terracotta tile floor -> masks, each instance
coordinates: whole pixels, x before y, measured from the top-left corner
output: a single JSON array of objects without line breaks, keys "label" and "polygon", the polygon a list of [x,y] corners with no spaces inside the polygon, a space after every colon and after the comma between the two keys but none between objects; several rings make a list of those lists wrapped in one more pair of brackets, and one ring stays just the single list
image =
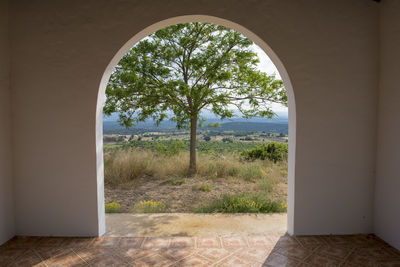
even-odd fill
[{"label": "terracotta tile floor", "polygon": [[212,237],[118,237],[83,238],[55,238],[33,237],[16,237],[0,247],[0,266],[231,266],[373,266],[400,266],[400,252],[373,235],[319,236],[299,236],[250,235],[246,236]]}]

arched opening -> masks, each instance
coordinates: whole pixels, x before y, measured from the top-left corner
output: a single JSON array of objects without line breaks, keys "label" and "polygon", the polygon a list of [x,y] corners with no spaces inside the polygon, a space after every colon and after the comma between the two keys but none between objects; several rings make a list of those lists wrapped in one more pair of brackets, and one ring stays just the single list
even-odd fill
[{"label": "arched opening", "polygon": [[294,225],[293,219],[294,211],[294,186],[296,139],[296,119],[294,93],[292,87],[288,74],[282,63],[267,43],[249,30],[236,23],[223,19],[215,17],[202,15],[190,15],[177,17],[161,21],[150,26],[138,33],[127,42],[117,53],[113,58],[107,67],[102,77],[99,90],[97,103],[96,120],[97,180],[98,186],[97,190],[98,200],[98,208],[100,233],[105,233],[104,189],[104,174],[103,151],[103,114],[102,110],[104,99],[106,86],[112,72],[115,67],[122,57],[138,42],[150,34],[162,28],[176,24],[190,22],[206,22],[224,26],[230,28],[239,32],[250,39],[266,53],[275,65],[282,79],[287,92],[289,112],[289,133],[288,180],[288,185],[287,230],[289,234],[293,233]]}]

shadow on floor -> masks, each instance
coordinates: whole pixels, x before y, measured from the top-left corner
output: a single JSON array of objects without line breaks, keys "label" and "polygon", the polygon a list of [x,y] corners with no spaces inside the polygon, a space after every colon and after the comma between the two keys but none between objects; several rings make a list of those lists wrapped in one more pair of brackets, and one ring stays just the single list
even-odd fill
[{"label": "shadow on floor", "polygon": [[288,266],[400,266],[400,252],[373,235],[359,235],[299,236],[293,237],[286,235],[248,235],[246,236],[204,237],[111,237],[89,238],[24,237],[16,237],[0,247],[0,266],[130,266],[134,265],[145,266]]}]

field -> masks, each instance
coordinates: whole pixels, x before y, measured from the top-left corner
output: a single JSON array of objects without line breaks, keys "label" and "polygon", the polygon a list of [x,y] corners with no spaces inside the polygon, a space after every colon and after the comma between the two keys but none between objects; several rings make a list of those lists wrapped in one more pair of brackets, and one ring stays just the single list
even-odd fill
[{"label": "field", "polygon": [[155,212],[198,212],[202,213],[219,212],[284,212],[286,208],[287,182],[287,163],[286,158],[275,163],[267,159],[249,159],[243,156],[243,152],[273,141],[283,143],[287,143],[287,135],[274,133],[227,131],[217,133],[210,131],[199,132],[197,146],[198,166],[196,175],[189,176],[187,170],[189,157],[188,146],[188,135],[184,132],[164,132],[147,132],[135,135],[104,135],[105,186],[106,208],[108,212],[134,212],[138,213]]}]

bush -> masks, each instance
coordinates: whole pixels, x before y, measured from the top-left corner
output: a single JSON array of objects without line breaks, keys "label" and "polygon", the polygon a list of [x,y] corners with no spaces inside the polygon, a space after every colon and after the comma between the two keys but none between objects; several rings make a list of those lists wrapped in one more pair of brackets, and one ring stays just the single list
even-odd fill
[{"label": "bush", "polygon": [[288,155],[288,145],[285,143],[269,142],[271,143],[260,145],[248,150],[243,151],[241,154],[246,160],[252,160],[259,159],[263,160],[267,159],[272,161],[275,163],[279,161],[283,161],[287,159]]},{"label": "bush", "polygon": [[179,186],[186,182],[185,178],[181,178],[183,179],[173,179],[169,181],[170,184],[175,186]]},{"label": "bush", "polygon": [[161,201],[156,201],[150,200],[148,201],[140,201],[140,202],[135,204],[134,207],[133,211],[136,213],[160,213],[165,211],[166,207],[166,205]]},{"label": "bush", "polygon": [[199,187],[199,191],[207,192],[211,191],[211,186],[208,184],[204,184],[206,185],[203,185]]},{"label": "bush", "polygon": [[185,147],[185,143],[182,141],[173,141],[167,144],[159,142],[161,143],[158,143],[157,141],[157,151],[162,154],[169,156],[178,155]]},{"label": "bush", "polygon": [[106,204],[105,205],[105,212],[108,213],[118,213],[120,209],[120,204],[115,202],[110,203]]},{"label": "bush", "polygon": [[221,199],[214,201],[207,205],[199,207],[196,211],[198,213],[267,213],[282,212],[286,212],[286,204],[281,202],[268,200],[264,195],[246,194],[231,195],[227,194],[229,195],[224,195]]},{"label": "bush", "polygon": [[233,143],[233,140],[230,138],[224,138],[223,137],[222,142],[227,143]]}]

